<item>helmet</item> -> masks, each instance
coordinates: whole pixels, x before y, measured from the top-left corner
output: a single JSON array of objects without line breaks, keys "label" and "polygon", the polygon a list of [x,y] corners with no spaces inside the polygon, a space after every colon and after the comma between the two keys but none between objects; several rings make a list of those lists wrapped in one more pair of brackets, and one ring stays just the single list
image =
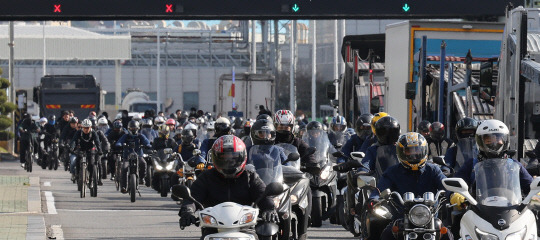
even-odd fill
[{"label": "helmet", "polygon": [[133,115],[135,116],[132,117],[133,120],[140,121],[142,119],[140,115],[140,114],[137,113]]},{"label": "helmet", "polygon": [[42,124],[42,126],[46,124],[47,124],[48,120],[47,118],[43,117],[41,118],[40,118],[39,122],[41,126]]},{"label": "helmet", "polygon": [[169,136],[169,127],[166,125],[160,125],[158,129],[159,137],[166,138],[170,137]]},{"label": "helmet", "polygon": [[188,118],[189,116],[188,112],[184,111],[182,111],[180,118]]},{"label": "helmet", "polygon": [[97,124],[99,126],[104,125],[108,125],[108,122],[106,118],[102,117],[98,119]]},{"label": "helmet", "polygon": [[215,121],[209,121],[206,126],[206,129],[209,130],[215,130]]},{"label": "helmet", "polygon": [[170,118],[164,123],[167,125],[176,125],[176,123],[175,119],[171,118]]},{"label": "helmet", "polygon": [[48,119],[49,124],[54,125],[56,121],[56,116],[54,115],[50,115],[49,114]]},{"label": "helmet", "polygon": [[230,129],[230,120],[224,117],[221,117],[216,120],[214,125],[215,127],[216,134],[226,135],[229,133]]},{"label": "helmet", "polygon": [[269,121],[266,119],[260,119],[255,122],[251,128],[250,132],[251,138],[255,146],[256,145],[273,145],[276,137],[276,133],[275,128],[271,121]]},{"label": "helmet", "polygon": [[306,127],[307,130],[323,130],[323,126],[320,122],[316,121],[312,121],[308,123]]},{"label": "helmet", "polygon": [[92,127],[92,123],[90,119],[84,119],[81,124],[82,127],[85,128]]},{"label": "helmet", "polygon": [[123,128],[123,125],[121,121],[115,121],[113,124],[113,129],[118,129],[116,130],[121,129]]},{"label": "helmet", "polygon": [[200,117],[196,119],[196,124],[201,125],[203,125],[205,122],[205,118],[204,117]]},{"label": "helmet", "polygon": [[494,119],[490,119],[482,122],[477,128],[475,137],[476,141],[479,151],[489,158],[497,158],[502,157],[504,153],[508,150],[509,146],[508,135],[509,137],[509,130],[506,125],[502,122]]},{"label": "helmet", "polygon": [[276,126],[277,129],[279,125],[291,126],[291,131],[295,123],[295,118],[293,114],[290,110],[279,110],[275,113],[274,118],[274,122]]},{"label": "helmet", "polygon": [[92,123],[92,127],[94,127],[94,129],[97,125],[97,120],[95,116],[92,116],[88,118],[91,122]]},{"label": "helmet", "polygon": [[152,125],[152,120],[148,118],[145,118],[140,121],[143,128],[144,127],[150,128],[153,124]]},{"label": "helmet", "polygon": [[457,138],[460,139],[472,137],[474,137],[478,126],[479,122],[473,118],[467,117],[466,117],[459,120],[456,125],[455,130]]},{"label": "helmet", "polygon": [[[189,129],[185,129],[181,131],[181,136],[182,142],[183,143],[190,143],[194,140],[195,136],[193,132]],[[176,131],[179,132],[180,132],[180,131]]]},{"label": "helmet", "polygon": [[256,119],[257,120],[262,119],[266,119],[272,122],[273,121],[271,116],[270,116],[267,114],[261,114],[257,116]]},{"label": "helmet", "polygon": [[154,121],[156,126],[159,126],[165,123],[165,121],[164,117],[160,116],[159,116],[157,117],[156,117]]},{"label": "helmet", "polygon": [[192,123],[188,123],[184,128],[184,130],[188,130],[192,132],[193,136],[195,136],[196,138],[197,134],[196,135],[198,127],[194,124]]},{"label": "helmet", "polygon": [[171,113],[169,117],[169,118],[176,119],[177,119],[177,115],[175,113]]},{"label": "helmet", "polygon": [[247,161],[247,157],[246,148],[244,142],[239,138],[235,136],[231,135],[225,135],[218,138],[214,143],[212,149],[211,160],[214,164],[215,169],[226,178],[237,178],[245,170],[245,166]]},{"label": "helmet", "polygon": [[243,126],[243,129],[245,133],[246,134],[250,133],[251,129],[252,126],[255,121],[256,120],[251,119],[247,119]]},{"label": "helmet", "polygon": [[419,123],[417,129],[418,127],[418,132],[423,135],[426,136],[429,134],[430,130],[431,123],[429,121],[425,120],[424,120]]},{"label": "helmet", "polygon": [[371,125],[372,131],[375,135],[376,132],[375,127],[375,123],[380,119],[383,117],[388,116],[389,115],[385,112],[378,112],[380,113],[376,113],[373,117],[371,121]]},{"label": "helmet", "polygon": [[78,118],[76,117],[72,117],[69,122],[70,123],[78,123]]},{"label": "helmet", "polygon": [[336,132],[345,132],[345,131],[347,128],[347,123],[344,117],[339,115],[336,116],[332,118],[332,122],[330,124],[330,130]]},{"label": "helmet", "polygon": [[139,122],[134,120],[131,120],[128,124],[128,132],[133,135],[137,135],[138,131],[140,127],[139,126]]},{"label": "helmet", "polygon": [[122,119],[122,113],[120,112],[115,116],[115,120]]},{"label": "helmet", "polygon": [[395,143],[398,139],[400,135],[400,125],[396,119],[390,116],[386,116],[386,117],[381,118],[376,122],[375,127],[375,134],[380,145],[390,145]]},{"label": "helmet", "polygon": [[244,121],[242,117],[239,117],[234,120],[233,128],[236,129],[241,129],[243,124],[243,120]]},{"label": "helmet", "polygon": [[400,136],[396,144],[396,150],[397,156],[400,162],[405,168],[413,170],[418,170],[424,166],[427,160],[428,152],[428,145],[426,140],[421,134],[414,132],[410,132]]},{"label": "helmet", "polygon": [[430,129],[430,137],[434,140],[438,141],[442,141],[442,140],[444,136],[444,126],[442,123],[438,122],[433,122],[430,126],[429,131]]},{"label": "helmet", "polygon": [[370,125],[373,118],[373,115],[371,114],[362,114],[356,121],[355,126],[356,134],[357,132],[358,136],[364,137],[370,134],[371,132],[371,125]]}]

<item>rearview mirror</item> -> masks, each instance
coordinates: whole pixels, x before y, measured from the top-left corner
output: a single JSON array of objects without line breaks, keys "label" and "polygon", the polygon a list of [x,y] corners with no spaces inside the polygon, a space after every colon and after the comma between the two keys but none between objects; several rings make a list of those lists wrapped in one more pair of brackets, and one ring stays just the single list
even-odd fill
[{"label": "rearview mirror", "polygon": [[172,187],[172,193],[176,196],[180,198],[187,199],[191,199],[192,197],[190,193],[190,189],[186,186],[185,185],[177,184]]},{"label": "rearview mirror", "polygon": [[336,157],[341,157],[345,156],[343,152],[339,151],[335,151],[337,152],[332,153],[332,156],[338,158]]},{"label": "rearview mirror", "polygon": [[300,155],[298,153],[292,152],[294,153],[291,153],[287,156],[287,160],[282,163],[282,165],[284,165],[289,162],[294,161],[298,161],[296,160],[300,159]]},{"label": "rearview mirror", "polygon": [[280,183],[276,182],[272,182],[266,186],[265,193],[264,195],[267,196],[275,196],[281,194],[283,191],[283,185]]},{"label": "rearview mirror", "polygon": [[468,191],[468,185],[463,179],[459,178],[447,178],[442,180],[443,182],[443,186],[444,186],[446,190],[453,192],[458,193],[462,195],[473,205],[477,205],[477,201],[472,197]]},{"label": "rearview mirror", "polygon": [[351,154],[350,154],[353,159],[361,161],[359,160],[362,160],[365,156],[366,155],[362,152],[351,152]]}]

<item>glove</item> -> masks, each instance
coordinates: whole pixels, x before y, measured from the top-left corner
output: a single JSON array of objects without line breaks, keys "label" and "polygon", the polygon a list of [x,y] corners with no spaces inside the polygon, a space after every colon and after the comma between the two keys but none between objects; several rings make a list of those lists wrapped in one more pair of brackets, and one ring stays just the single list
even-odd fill
[{"label": "glove", "polygon": [[306,167],[306,172],[307,172],[313,175],[319,175],[321,170],[319,167]]},{"label": "glove", "polygon": [[179,224],[180,224],[180,228],[182,229],[187,226],[189,226],[193,223],[194,224],[196,223],[197,219],[193,211],[189,209],[187,209],[182,211],[181,210]]},{"label": "glove", "polygon": [[263,220],[263,221],[275,223],[279,223],[279,217],[276,211],[274,210],[267,210],[262,213],[261,217]]},{"label": "glove", "polygon": [[450,198],[450,202],[453,206],[454,204],[456,205],[458,210],[461,210],[462,208],[462,206],[465,201],[466,200],[464,196],[458,193],[453,193]]},{"label": "glove", "polygon": [[361,163],[357,161],[353,160],[338,164],[334,166],[333,167],[334,170],[340,172],[346,172],[352,169],[352,168],[356,168],[361,167]]}]

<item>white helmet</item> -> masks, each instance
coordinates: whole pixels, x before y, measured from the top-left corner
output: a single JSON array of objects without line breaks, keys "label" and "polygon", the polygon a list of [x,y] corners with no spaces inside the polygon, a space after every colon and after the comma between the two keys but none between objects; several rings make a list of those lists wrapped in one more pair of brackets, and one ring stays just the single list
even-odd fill
[{"label": "white helmet", "polygon": [[120,112],[115,116],[115,120],[122,119],[122,113]]},{"label": "white helmet", "polygon": [[156,126],[159,126],[164,124],[165,122],[165,121],[164,117],[160,116],[159,116],[155,118],[154,122]]},{"label": "white helmet", "polygon": [[43,117],[39,119],[39,122],[42,126],[48,123],[48,119],[45,117]]},{"label": "white helmet", "polygon": [[295,123],[295,118],[293,113],[289,110],[278,110],[275,114],[274,118],[274,122],[277,128],[278,125],[289,125],[292,127]]},{"label": "white helmet", "polygon": [[489,158],[500,158],[508,150],[509,146],[509,130],[506,125],[502,122],[498,120],[494,119],[490,119],[482,122],[477,128],[475,137],[476,141],[479,151]]},{"label": "white helmet", "polygon": [[209,121],[208,123],[207,121],[206,128],[208,130],[215,130],[215,122],[213,121]]},{"label": "white helmet", "polygon": [[108,122],[106,118],[102,117],[98,119],[97,124],[99,126],[104,125],[108,125]]},{"label": "white helmet", "polygon": [[92,123],[90,119],[84,119],[81,124],[82,127],[85,128],[90,127],[90,128],[92,127]]},{"label": "white helmet", "polygon": [[140,114],[137,113],[133,115],[132,120],[139,121],[142,119],[140,115]]}]

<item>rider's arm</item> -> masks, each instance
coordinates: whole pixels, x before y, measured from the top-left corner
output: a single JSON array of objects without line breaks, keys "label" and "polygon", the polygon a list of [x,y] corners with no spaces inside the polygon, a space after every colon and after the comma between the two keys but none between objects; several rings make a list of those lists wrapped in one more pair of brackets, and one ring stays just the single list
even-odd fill
[{"label": "rider's arm", "polygon": [[[205,201],[208,195],[207,187],[212,185],[206,181],[209,175],[208,173],[203,173],[195,180],[190,188],[192,197],[199,202],[204,204]],[[181,209],[191,209],[193,213],[197,210],[194,203],[188,199],[184,199]]]},{"label": "rider's arm", "polygon": [[111,148],[110,144],[108,140],[104,134],[104,133],[100,131],[98,134],[99,134],[100,138],[100,140],[102,144],[101,146],[103,146],[102,150],[105,151],[109,151]]},{"label": "rider's arm", "polygon": [[298,151],[301,157],[300,161],[306,165],[314,165],[318,162],[317,161],[314,154],[307,155],[309,146],[306,142],[299,138],[296,138],[298,142]]},{"label": "rider's arm", "polygon": [[[350,156],[350,154],[353,150],[353,141],[356,135],[354,135],[349,139],[348,139],[346,143],[345,143],[341,149],[345,156]],[[347,160],[347,158],[341,157],[337,159],[339,163],[348,161]]]},{"label": "rider's arm", "polygon": [[94,147],[95,147],[98,153],[102,153],[101,142],[100,143],[99,137],[97,133],[98,132],[92,131]]},{"label": "rider's arm", "polygon": [[441,167],[435,166],[432,168],[431,168],[433,172],[433,182],[434,180],[437,184],[437,191],[440,190],[445,190],[445,188],[442,183],[442,180],[446,178],[446,177],[440,168]]},{"label": "rider's arm", "polygon": [[530,189],[530,185],[533,179],[532,177],[525,168],[522,164],[515,160],[514,161],[518,163],[520,167],[520,184],[522,192],[526,195],[529,193]]},{"label": "rider's arm", "polygon": [[[262,180],[260,179],[259,175],[253,172],[248,171],[250,184],[248,185],[250,186],[249,193],[252,200],[253,201],[254,201],[264,194],[266,186]],[[268,197],[267,197],[263,199],[258,203],[258,207],[262,210],[260,211],[270,210],[275,208],[275,206],[272,200]]]},{"label": "rider's arm", "polygon": [[471,179],[472,172],[474,167],[473,165],[474,165],[475,160],[471,160],[473,161],[466,161],[454,175],[453,177],[457,178],[461,178],[470,186],[472,182],[475,179]]},{"label": "rider's arm", "polygon": [[[377,188],[381,191],[385,191],[383,190],[390,189],[391,191],[395,191],[396,190],[393,182],[388,173],[388,171],[384,171],[386,172],[381,176],[377,185]],[[372,191],[371,196],[370,194],[370,199],[378,199],[379,197],[379,191]]]},{"label": "rider's arm", "polygon": [[369,172],[371,168],[375,165],[376,157],[376,151],[377,147],[375,146],[370,146],[366,151],[365,157],[362,160],[362,164],[367,167],[365,168],[364,168],[359,169],[365,171]]},{"label": "rider's arm", "polygon": [[457,148],[454,144],[454,146],[450,147],[447,151],[444,157],[444,159],[447,165],[448,166],[452,168],[456,167],[455,166],[455,164]]},{"label": "rider's arm", "polygon": [[74,151],[75,147],[77,146],[79,141],[79,137],[78,136],[80,135],[79,131],[76,132],[70,142],[70,150],[73,151]]},{"label": "rider's arm", "polygon": [[202,143],[200,148],[201,152],[201,155],[200,156],[204,159],[206,159],[207,152],[209,151],[209,139],[205,139]]},{"label": "rider's arm", "polygon": [[119,137],[121,138],[117,140],[115,146],[118,147],[122,147],[123,142],[124,143],[127,136],[125,133],[122,137]]},{"label": "rider's arm", "polygon": [[149,148],[151,147],[151,143],[150,142],[146,136],[142,134],[140,134],[138,135],[142,145],[145,146]]}]

